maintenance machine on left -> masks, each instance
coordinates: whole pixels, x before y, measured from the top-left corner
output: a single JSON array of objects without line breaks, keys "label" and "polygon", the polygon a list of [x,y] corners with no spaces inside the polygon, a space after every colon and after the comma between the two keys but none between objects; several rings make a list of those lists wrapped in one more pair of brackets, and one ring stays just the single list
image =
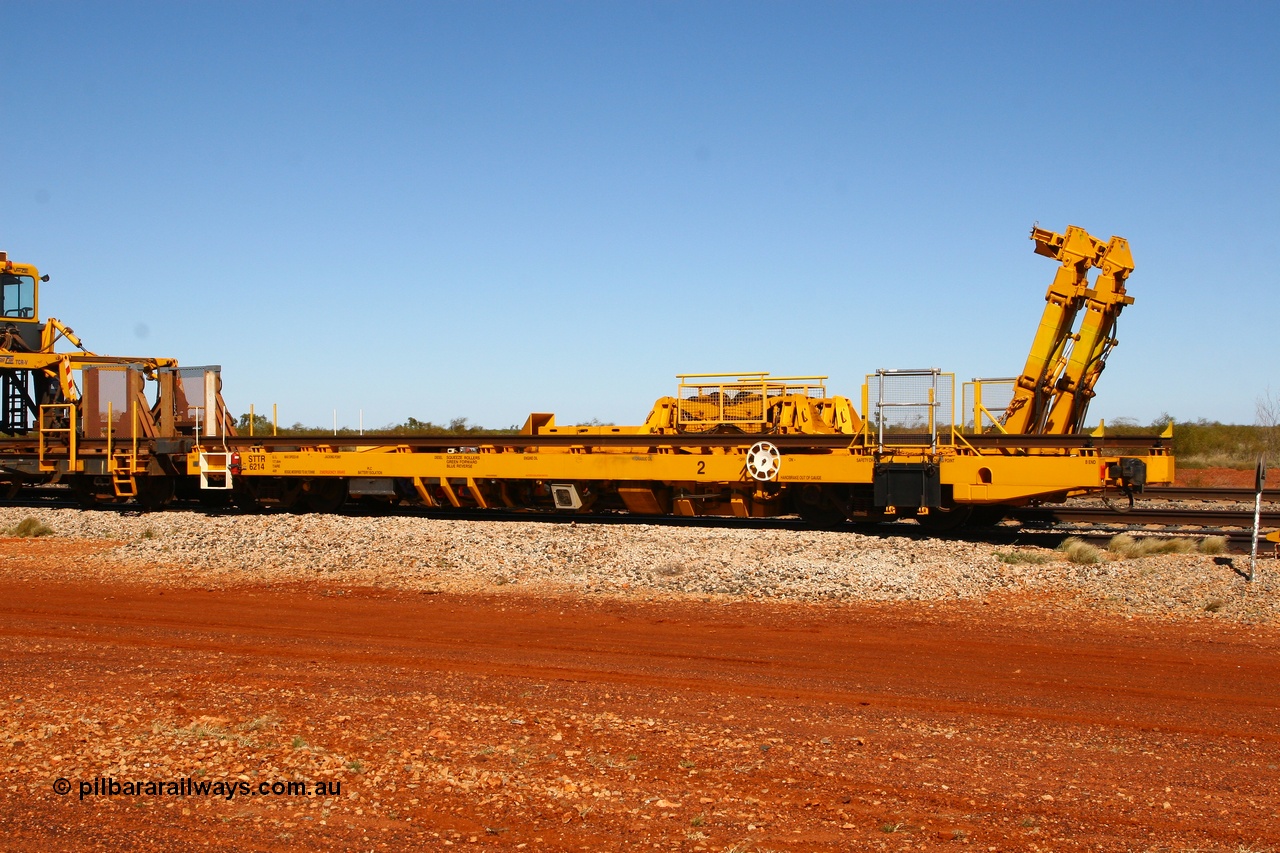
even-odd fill
[{"label": "maintenance machine on left", "polygon": [[[170,358],[102,356],[87,350],[73,330],[55,318],[40,317],[40,286],[50,280],[31,265],[16,263],[0,251],[0,435],[6,436],[0,460],[0,496],[15,494],[23,485],[61,482],[72,487],[83,503],[130,498],[145,506],[159,506],[174,497],[175,489],[187,489],[207,501],[224,499],[224,491],[201,489],[199,472],[187,470],[187,451],[200,440],[235,434],[221,394],[218,367],[182,368]],[[73,352],[56,351],[62,340],[76,348]]]}]

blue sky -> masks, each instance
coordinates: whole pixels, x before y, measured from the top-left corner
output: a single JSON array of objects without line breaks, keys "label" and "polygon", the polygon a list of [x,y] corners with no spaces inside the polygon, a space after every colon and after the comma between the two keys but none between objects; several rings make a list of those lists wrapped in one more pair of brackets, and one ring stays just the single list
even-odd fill
[{"label": "blue sky", "polygon": [[0,99],[11,127],[0,144],[7,184],[0,247],[50,274],[41,309],[73,326],[93,351],[223,365],[224,395],[237,412],[279,404],[281,422],[357,425],[465,417],[490,427],[522,422],[528,411],[555,411],[561,421],[639,422],[680,372],[743,371],[829,375],[829,391],[856,397],[864,375],[878,368],[937,366],[966,378],[1016,375],[1024,361],[1055,264],[1032,253],[1030,225],[1128,237],[1136,260],[1127,311],[1089,419],[1180,417],[1252,423],[1259,394],[1280,389],[1275,263],[1280,232],[1280,4],[656,3],[0,3],[0,24],[13,46],[0,73]]}]

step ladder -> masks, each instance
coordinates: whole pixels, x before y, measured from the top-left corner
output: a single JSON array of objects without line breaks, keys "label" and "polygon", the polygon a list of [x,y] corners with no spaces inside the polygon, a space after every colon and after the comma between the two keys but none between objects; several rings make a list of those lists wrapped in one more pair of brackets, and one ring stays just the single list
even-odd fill
[{"label": "step ladder", "polygon": [[133,498],[137,496],[137,482],[134,476],[134,460],[128,452],[117,451],[111,459],[109,465],[114,493],[117,498]]},{"label": "step ladder", "polygon": [[25,390],[28,383],[28,371],[22,370],[4,374],[0,379],[3,388],[0,392],[0,432],[15,435],[26,434],[28,426],[28,405]]},{"label": "step ladder", "polygon": [[[41,404],[38,413],[38,466],[41,473],[49,473],[59,471],[59,462],[65,462],[69,471],[79,470],[77,463],[77,445],[76,410],[71,403]],[[53,426],[60,423],[66,426]]]}]

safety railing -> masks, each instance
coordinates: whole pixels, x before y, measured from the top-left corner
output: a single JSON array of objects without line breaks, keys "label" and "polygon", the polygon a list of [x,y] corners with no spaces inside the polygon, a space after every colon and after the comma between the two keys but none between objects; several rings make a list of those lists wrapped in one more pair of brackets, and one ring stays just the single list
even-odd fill
[{"label": "safety railing", "polygon": [[874,409],[865,420],[869,434],[874,434],[878,453],[884,453],[888,449],[908,448],[936,453],[940,446],[953,446],[955,438],[954,374],[931,369],[877,370],[875,374],[867,376],[864,386],[864,411],[874,389]]},{"label": "safety railing", "polygon": [[1017,380],[1013,378],[975,378],[963,384],[961,414],[964,420],[959,429],[963,434],[978,435],[994,432],[1005,433],[1004,423],[1007,409],[1013,398]]},{"label": "safety railing", "polygon": [[769,408],[773,401],[784,396],[795,395],[818,398],[826,398],[825,376],[791,377],[774,377],[765,372],[697,374],[680,375],[677,396],[677,423],[684,427],[707,428],[723,424],[738,426],[767,424]]}]

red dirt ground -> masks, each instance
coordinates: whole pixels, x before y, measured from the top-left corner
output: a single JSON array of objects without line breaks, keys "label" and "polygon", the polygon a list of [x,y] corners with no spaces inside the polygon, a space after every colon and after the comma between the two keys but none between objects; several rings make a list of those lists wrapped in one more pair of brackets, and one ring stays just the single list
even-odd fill
[{"label": "red dirt ground", "polygon": [[[1004,600],[958,605],[813,605],[438,595],[309,584],[212,589],[138,586],[76,579],[65,543],[0,540],[0,848],[16,850],[299,849],[402,850],[408,849],[786,851],[875,849],[1076,850],[1265,850],[1280,842],[1280,634],[1265,627],[1066,615],[1047,600]],[[323,781],[342,785],[337,796],[80,796],[80,784],[107,777],[121,781]],[[58,778],[71,782],[69,795],[53,793]]]},{"label": "red dirt ground", "polygon": [[[1236,469],[1220,468],[1177,468],[1175,476],[1175,485],[1180,487],[1203,488],[1255,488],[1256,469]],[[1271,488],[1280,480],[1280,472],[1269,472],[1268,481]]]}]

